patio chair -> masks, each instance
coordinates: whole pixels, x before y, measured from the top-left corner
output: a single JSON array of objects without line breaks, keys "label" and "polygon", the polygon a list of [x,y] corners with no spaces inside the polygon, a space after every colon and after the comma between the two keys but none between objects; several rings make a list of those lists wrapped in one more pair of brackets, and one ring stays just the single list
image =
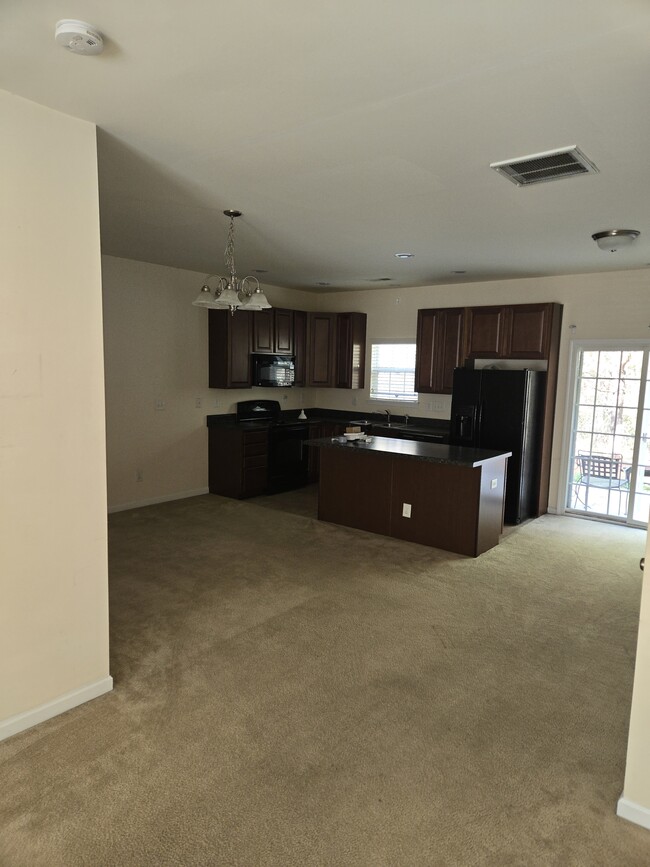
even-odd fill
[{"label": "patio chair", "polygon": [[[611,491],[619,491],[619,513],[621,505],[621,497],[629,491],[629,483],[626,474],[622,471],[623,457],[619,454],[609,455],[579,452],[576,458],[578,470],[578,476],[574,483],[574,509],[579,501],[585,508],[589,508],[587,504],[589,492],[589,488]],[[580,490],[584,487],[584,500],[580,496]]]}]

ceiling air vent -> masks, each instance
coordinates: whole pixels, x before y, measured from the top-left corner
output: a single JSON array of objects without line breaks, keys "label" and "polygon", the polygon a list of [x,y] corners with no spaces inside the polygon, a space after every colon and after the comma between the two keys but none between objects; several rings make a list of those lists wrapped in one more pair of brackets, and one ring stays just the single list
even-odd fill
[{"label": "ceiling air vent", "polygon": [[598,169],[575,145],[565,148],[498,162],[491,163],[489,166],[519,186],[525,186],[590,173],[598,173]]}]

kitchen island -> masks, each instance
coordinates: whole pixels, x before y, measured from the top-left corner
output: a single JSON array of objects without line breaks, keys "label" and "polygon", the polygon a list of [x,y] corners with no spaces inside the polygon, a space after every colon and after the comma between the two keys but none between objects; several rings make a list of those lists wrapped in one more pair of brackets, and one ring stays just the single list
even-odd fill
[{"label": "kitchen island", "polygon": [[471,556],[477,556],[498,544],[503,527],[504,494],[507,460],[511,453],[403,440],[374,436],[370,442],[335,437],[311,440],[308,447],[320,448],[319,519]]}]

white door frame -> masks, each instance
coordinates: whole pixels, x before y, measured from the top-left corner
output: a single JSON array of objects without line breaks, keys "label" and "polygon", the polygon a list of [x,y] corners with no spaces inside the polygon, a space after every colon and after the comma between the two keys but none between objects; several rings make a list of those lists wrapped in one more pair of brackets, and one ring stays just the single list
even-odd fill
[{"label": "white door frame", "polygon": [[[629,349],[643,351],[650,351],[650,340],[612,339],[592,339],[571,339],[569,343],[570,358],[569,356],[568,384],[564,417],[564,430],[562,435],[561,464],[558,479],[558,490],[556,508],[556,514],[566,514],[566,507],[571,439],[573,429],[577,390],[577,359],[580,351],[589,350],[606,350]],[[608,520],[599,516],[598,520]]]}]

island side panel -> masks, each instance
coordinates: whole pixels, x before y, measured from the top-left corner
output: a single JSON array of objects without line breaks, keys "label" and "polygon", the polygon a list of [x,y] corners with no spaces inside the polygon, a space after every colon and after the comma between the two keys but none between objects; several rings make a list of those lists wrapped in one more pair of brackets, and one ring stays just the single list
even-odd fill
[{"label": "island side panel", "polygon": [[320,448],[320,472],[318,514],[318,519],[390,536],[390,494],[392,483],[392,456],[385,454],[368,452],[361,454],[354,449],[332,448]]},{"label": "island side panel", "polygon": [[503,530],[507,458],[491,460],[482,466],[480,498],[480,510],[478,526],[477,547],[476,555],[480,554],[496,545]]},{"label": "island side panel", "polygon": [[[481,484],[481,467],[474,468],[455,465],[394,458],[392,509],[392,535],[398,538],[470,556],[477,556]],[[403,517],[403,503],[411,504],[411,518]],[[499,542],[498,533],[493,543]]]}]

